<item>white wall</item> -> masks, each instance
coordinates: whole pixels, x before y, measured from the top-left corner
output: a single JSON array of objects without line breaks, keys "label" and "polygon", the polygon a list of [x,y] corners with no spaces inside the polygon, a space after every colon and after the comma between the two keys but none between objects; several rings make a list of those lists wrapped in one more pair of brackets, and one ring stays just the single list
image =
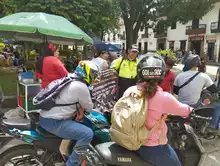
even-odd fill
[{"label": "white wall", "polygon": [[[180,22],[177,22],[176,29],[171,29],[171,27],[168,27],[167,34],[167,48],[169,48],[169,41],[175,41],[174,46],[174,50],[179,49],[180,49],[180,41],[183,40],[188,40],[188,35],[185,34],[186,30],[186,26],[190,25],[190,23],[184,24],[185,25],[178,23]],[[188,43],[186,43],[186,51],[188,48],[187,49]]]}]

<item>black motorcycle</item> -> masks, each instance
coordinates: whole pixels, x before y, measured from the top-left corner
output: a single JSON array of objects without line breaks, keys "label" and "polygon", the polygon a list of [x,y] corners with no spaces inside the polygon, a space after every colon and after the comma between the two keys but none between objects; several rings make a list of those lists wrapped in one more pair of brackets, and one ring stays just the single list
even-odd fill
[{"label": "black motorcycle", "polygon": [[[202,165],[207,155],[207,153],[203,147],[199,138],[195,133],[191,125],[190,124],[192,120],[198,116],[202,116],[204,111],[211,111],[206,108],[201,108],[199,109],[195,109],[189,118],[183,118],[178,116],[174,116],[170,115],[168,118],[167,123],[169,131],[168,134],[169,144],[174,148],[177,153],[180,160],[183,166],[195,166]],[[89,165],[94,166],[147,166],[151,164],[145,162],[140,159],[136,154],[131,151],[127,150],[112,142],[105,143],[99,144],[94,147],[90,146],[90,148],[86,150],[82,147],[74,150],[80,155],[82,159],[87,161]]]}]

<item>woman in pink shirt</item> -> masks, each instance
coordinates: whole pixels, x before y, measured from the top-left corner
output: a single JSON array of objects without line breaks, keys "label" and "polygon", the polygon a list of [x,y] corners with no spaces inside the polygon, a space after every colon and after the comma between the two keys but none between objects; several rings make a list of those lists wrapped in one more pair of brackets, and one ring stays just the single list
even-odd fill
[{"label": "woman in pink shirt", "polygon": [[[137,88],[141,91],[143,96],[148,100],[148,110],[147,117],[145,125],[148,130],[151,130],[162,117],[169,114],[178,115],[183,117],[187,117],[191,112],[191,108],[187,105],[181,103],[171,94],[162,90],[158,85],[164,77],[166,66],[164,61],[162,57],[154,53],[148,53],[147,56],[143,57],[139,62],[137,66],[137,76],[138,82]],[[146,140],[146,144],[144,145],[138,150],[136,152],[142,159],[153,164],[155,166],[181,166],[180,162],[175,152],[172,148],[168,143],[167,134],[167,126],[164,119],[153,132],[151,136]]]}]

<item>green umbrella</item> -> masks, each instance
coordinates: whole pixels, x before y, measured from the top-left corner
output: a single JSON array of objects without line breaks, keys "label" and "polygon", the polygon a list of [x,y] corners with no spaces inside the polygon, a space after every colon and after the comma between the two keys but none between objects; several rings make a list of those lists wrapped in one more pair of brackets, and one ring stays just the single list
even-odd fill
[{"label": "green umbrella", "polygon": [[53,15],[44,13],[37,13],[21,12],[23,13],[18,13],[7,16],[0,19],[0,36],[7,36],[15,38],[16,40],[25,41],[40,42],[38,43],[46,42],[50,42],[56,44],[72,45],[76,43],[79,44],[88,43],[93,44],[93,40],[83,31],[75,25],[70,22],[66,19],[60,16]]}]

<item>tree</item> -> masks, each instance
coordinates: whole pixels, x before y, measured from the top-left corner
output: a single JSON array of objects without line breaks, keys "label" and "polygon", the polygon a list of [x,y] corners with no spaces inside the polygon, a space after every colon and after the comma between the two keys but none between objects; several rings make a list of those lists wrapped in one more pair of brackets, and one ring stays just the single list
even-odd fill
[{"label": "tree", "polygon": [[155,20],[161,16],[168,16],[166,21],[168,26],[171,22],[178,21],[185,23],[189,21],[189,20],[201,18],[205,14],[212,9],[213,5],[220,0],[116,0],[115,4],[118,3],[120,8],[122,18],[124,22],[126,34],[126,42],[127,46],[128,46],[137,42],[138,34],[139,30],[145,28],[152,28],[154,23],[158,21]]},{"label": "tree", "polygon": [[6,15],[13,13],[15,10],[15,5],[13,4],[13,0],[1,0],[0,3],[0,18]]},{"label": "tree", "polygon": [[117,20],[119,17],[118,12],[115,12],[114,8],[114,4],[110,3],[109,1],[101,0],[95,0],[91,1],[85,0],[45,0],[37,0],[39,1],[33,0],[19,0],[21,1],[16,1],[17,8],[17,12],[23,12],[21,11],[32,12],[46,12],[46,13],[59,15],[64,17],[82,29],[86,31],[91,31],[97,35],[101,37],[103,36],[104,32],[108,31],[112,31],[113,29],[117,27]]}]

